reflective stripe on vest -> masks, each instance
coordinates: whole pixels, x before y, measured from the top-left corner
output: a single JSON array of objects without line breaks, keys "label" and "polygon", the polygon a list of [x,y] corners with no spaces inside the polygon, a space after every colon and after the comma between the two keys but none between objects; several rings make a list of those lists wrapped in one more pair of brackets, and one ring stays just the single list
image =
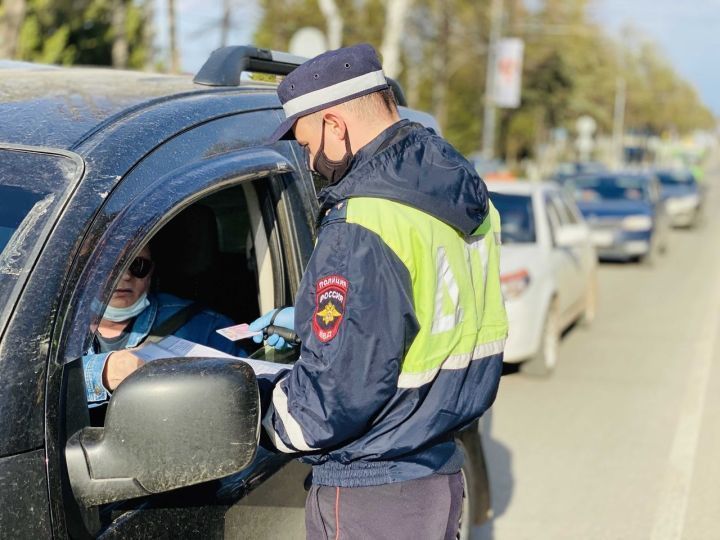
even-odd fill
[{"label": "reflective stripe on vest", "polygon": [[403,204],[379,198],[353,198],[348,201],[346,221],[361,226],[378,234],[408,269],[412,282],[415,315],[421,327],[403,361],[398,386],[405,388],[415,388],[431,382],[441,369],[466,369],[471,361],[502,353],[504,347],[508,326],[500,284],[499,255],[500,217],[492,204],[485,220],[471,236],[467,236],[429,214]]}]

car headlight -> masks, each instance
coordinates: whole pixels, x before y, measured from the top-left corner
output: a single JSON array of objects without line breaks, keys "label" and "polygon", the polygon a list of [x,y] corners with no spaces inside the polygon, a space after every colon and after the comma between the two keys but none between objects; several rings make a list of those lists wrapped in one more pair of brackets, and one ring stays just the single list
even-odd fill
[{"label": "car headlight", "polygon": [[636,215],[634,216],[629,216],[623,219],[622,224],[622,228],[627,231],[643,231],[651,229],[653,224],[651,216],[641,215]]},{"label": "car headlight", "polygon": [[522,295],[528,287],[530,283],[530,276],[527,270],[523,269],[521,270],[504,274],[500,277],[503,296],[507,301],[518,297]]},{"label": "car headlight", "polygon": [[688,210],[693,208],[699,204],[699,196],[694,194],[678,197],[673,197],[669,198],[667,202],[667,206],[669,211],[681,211]]}]

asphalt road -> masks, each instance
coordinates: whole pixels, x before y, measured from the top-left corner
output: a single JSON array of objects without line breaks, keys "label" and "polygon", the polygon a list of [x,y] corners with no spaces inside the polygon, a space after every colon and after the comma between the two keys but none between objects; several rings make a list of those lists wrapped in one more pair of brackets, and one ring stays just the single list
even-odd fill
[{"label": "asphalt road", "polygon": [[599,274],[600,302],[596,321],[590,329],[574,328],[563,338],[559,365],[550,379],[532,379],[517,373],[503,377],[497,401],[485,419],[484,436],[493,493],[494,520],[473,532],[476,540],[593,540],[597,539],[704,540],[720,539],[720,345],[717,337],[720,332],[720,164],[708,171],[709,190],[704,223],[697,231],[673,231],[669,251],[653,269],[633,264],[602,264]]}]

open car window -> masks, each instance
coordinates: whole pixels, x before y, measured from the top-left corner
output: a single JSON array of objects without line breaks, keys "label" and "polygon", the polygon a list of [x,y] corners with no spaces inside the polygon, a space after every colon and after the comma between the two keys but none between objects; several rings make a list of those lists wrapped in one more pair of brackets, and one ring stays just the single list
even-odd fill
[{"label": "open car window", "polygon": [[[213,314],[216,328],[196,334],[180,331],[178,337],[237,356],[245,356],[286,363],[296,360],[297,353],[282,355],[246,339],[234,343],[216,331],[222,328],[242,323],[250,323],[262,314],[275,307],[276,289],[279,272],[275,262],[279,258],[272,252],[278,248],[269,237],[257,192],[252,183],[246,182],[209,195],[190,205],[167,223],[147,243],[153,267],[148,293],[152,302],[161,308],[168,303],[183,304],[194,303],[206,313]],[[122,289],[122,276],[115,286],[114,293]],[[130,265],[126,263],[125,276]],[[109,303],[114,303],[111,295]]]}]

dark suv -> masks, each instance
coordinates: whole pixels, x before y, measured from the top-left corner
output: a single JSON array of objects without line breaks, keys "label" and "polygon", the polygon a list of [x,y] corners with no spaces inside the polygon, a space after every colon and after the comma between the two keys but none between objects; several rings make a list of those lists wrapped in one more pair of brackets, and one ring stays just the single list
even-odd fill
[{"label": "dark suv", "polygon": [[[0,538],[245,538],[302,538],[307,466],[259,447],[259,401],[255,375],[245,362],[210,358],[157,360],[136,371],[113,394],[103,425],[90,425],[81,360],[117,281],[142,246],[161,232],[166,254],[157,264],[159,290],[194,300],[239,322],[250,321],[272,307],[291,304],[313,246],[316,212],[315,184],[300,148],[293,142],[264,143],[283,117],[275,85],[248,79],[244,71],[286,74],[302,59],[245,46],[216,50],[194,81],[187,77],[85,68],[69,69],[7,62],[0,65],[0,410]],[[488,483],[476,424],[458,435],[466,454],[467,495],[463,532],[488,516]],[[273,361],[292,362],[295,358],[274,358],[261,347],[252,356]],[[432,120],[402,107],[403,116]]]}]

